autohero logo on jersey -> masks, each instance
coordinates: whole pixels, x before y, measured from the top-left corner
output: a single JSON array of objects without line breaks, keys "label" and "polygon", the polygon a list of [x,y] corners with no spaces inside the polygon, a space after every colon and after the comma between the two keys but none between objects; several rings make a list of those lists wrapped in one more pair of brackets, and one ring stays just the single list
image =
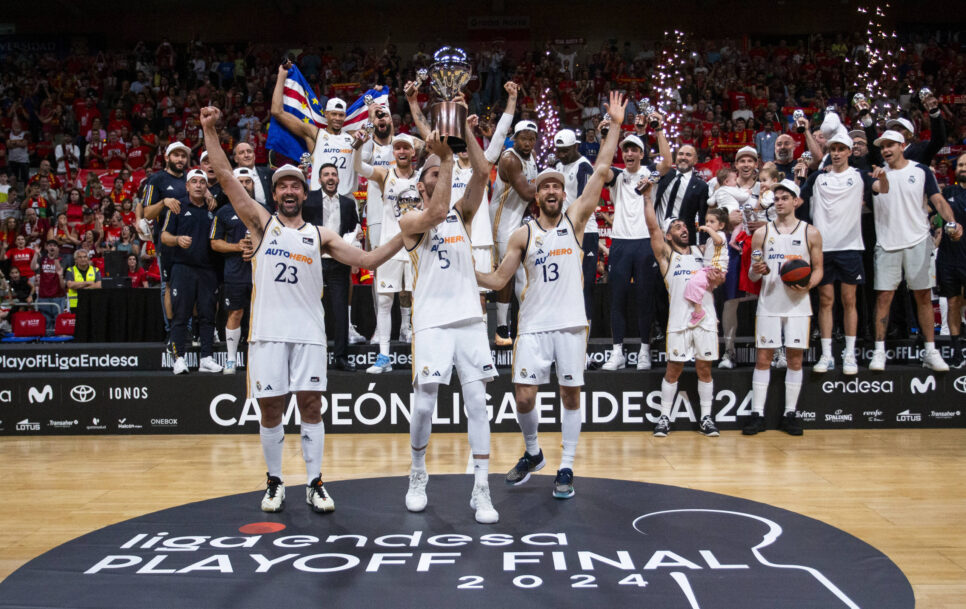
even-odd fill
[{"label": "autohero logo on jersey", "polygon": [[829,394],[835,393],[846,394],[863,394],[894,393],[895,389],[894,380],[877,381],[868,381],[860,380],[856,378],[849,381],[826,381],[822,383],[822,389],[824,393]]},{"label": "autohero logo on jersey", "polygon": [[30,371],[92,369],[114,370],[119,369],[135,369],[139,367],[139,359],[137,355],[98,355],[86,353],[68,355],[55,352],[21,356],[5,354],[0,354],[0,368],[4,371]]}]

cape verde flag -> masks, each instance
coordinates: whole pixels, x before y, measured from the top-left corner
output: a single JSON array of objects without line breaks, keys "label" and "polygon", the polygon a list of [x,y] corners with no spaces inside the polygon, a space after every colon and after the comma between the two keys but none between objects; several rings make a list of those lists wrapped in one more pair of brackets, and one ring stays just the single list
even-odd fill
[{"label": "cape verde flag", "polygon": [[[323,130],[327,124],[324,115],[325,103],[318,98],[299,69],[293,64],[289,70],[288,77],[284,83],[283,100],[284,110],[306,124],[313,124]],[[266,147],[298,162],[303,153],[309,152],[302,138],[294,135],[271,118]],[[381,91],[370,89],[347,108],[343,130],[351,132],[363,127],[369,115],[365,103],[365,96],[370,95],[376,103],[388,106],[388,94],[386,88]]]}]

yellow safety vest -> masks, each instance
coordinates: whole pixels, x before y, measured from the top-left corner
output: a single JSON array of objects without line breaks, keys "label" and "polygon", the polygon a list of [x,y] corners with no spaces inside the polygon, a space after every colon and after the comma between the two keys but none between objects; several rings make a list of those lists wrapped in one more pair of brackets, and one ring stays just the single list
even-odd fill
[{"label": "yellow safety vest", "polygon": [[[92,265],[89,266],[86,272],[81,272],[74,264],[67,270],[72,276],[67,279],[69,281],[82,282],[80,281],[92,282],[96,280],[97,269]],[[78,301],[78,294],[76,289],[68,289],[69,307],[72,311],[76,309]]]}]

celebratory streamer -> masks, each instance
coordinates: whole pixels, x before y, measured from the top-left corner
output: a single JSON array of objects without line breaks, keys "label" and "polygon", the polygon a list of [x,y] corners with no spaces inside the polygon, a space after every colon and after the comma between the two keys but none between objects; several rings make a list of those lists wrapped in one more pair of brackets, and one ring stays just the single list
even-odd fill
[{"label": "celebratory streamer", "polygon": [[[656,65],[656,84],[655,89],[657,96],[656,102],[658,110],[665,115],[665,132],[669,140],[673,140],[680,134],[680,123],[682,116],[680,110],[680,89],[684,82],[683,65],[689,56],[686,46],[686,34],[678,29],[672,32],[664,31],[664,37],[667,42],[662,50],[660,60]],[[672,110],[672,102],[677,102],[678,110]]]},{"label": "celebratory streamer", "polygon": [[873,106],[880,102],[888,114],[898,107],[896,101],[891,97],[898,82],[897,55],[905,50],[898,44],[896,32],[886,28],[886,14],[891,5],[887,3],[883,5],[869,5],[865,4],[857,6],[857,12],[867,19],[866,33],[867,42],[864,49],[860,48],[853,61],[846,57],[846,63],[852,63],[857,69],[857,75],[853,85],[855,92],[864,94]]}]

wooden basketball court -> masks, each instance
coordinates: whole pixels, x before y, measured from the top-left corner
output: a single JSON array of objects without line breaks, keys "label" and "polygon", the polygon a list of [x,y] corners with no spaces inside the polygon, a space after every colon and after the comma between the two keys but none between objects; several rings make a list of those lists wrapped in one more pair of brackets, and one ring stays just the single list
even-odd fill
[{"label": "wooden basketball court", "polygon": [[[966,429],[947,430],[808,431],[799,439],[774,431],[750,438],[732,430],[715,439],[688,432],[675,432],[665,439],[655,439],[648,433],[583,433],[576,462],[576,501],[594,501],[594,497],[580,493],[580,475],[661,483],[738,496],[788,509],[841,528],[880,549],[904,571],[914,588],[919,609],[966,609]],[[256,434],[246,436],[228,435],[5,438],[0,443],[0,471],[7,484],[5,508],[0,516],[0,579],[36,556],[82,534],[125,519],[190,502],[262,488],[265,468]],[[408,436],[401,434],[328,435],[325,442],[324,480],[407,475],[409,460]],[[438,434],[431,441],[426,463],[431,474],[464,472],[469,448],[463,434]],[[520,434],[493,434],[491,472],[502,473],[512,467],[522,450]],[[285,480],[290,487],[305,482],[297,435],[289,434],[285,449]],[[551,475],[559,459],[559,432],[540,435]],[[551,502],[549,477],[540,476],[527,484],[547,484],[547,500]],[[405,510],[401,493],[398,509]],[[492,488],[495,498],[503,490]]]}]

